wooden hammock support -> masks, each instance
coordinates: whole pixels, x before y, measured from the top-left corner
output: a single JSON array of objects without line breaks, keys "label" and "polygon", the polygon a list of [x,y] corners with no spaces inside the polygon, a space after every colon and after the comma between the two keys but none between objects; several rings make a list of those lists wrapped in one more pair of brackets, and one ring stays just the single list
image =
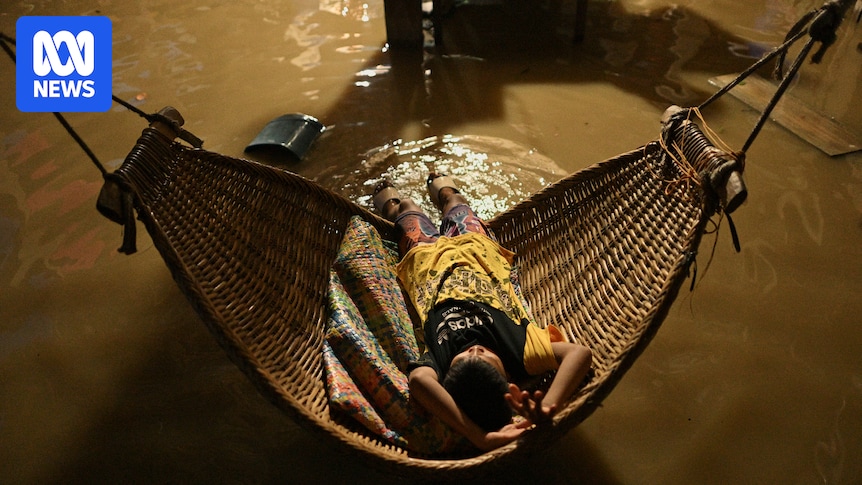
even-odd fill
[{"label": "wooden hammock support", "polygon": [[[384,11],[387,34],[387,42],[394,47],[410,47],[414,48],[423,46],[423,9],[422,0],[384,0]],[[588,11],[588,0],[575,0],[574,19],[572,42],[577,43],[583,41],[585,37],[586,27],[586,18]],[[429,17],[434,25],[435,35],[439,40],[444,16],[439,12],[446,10],[443,0],[432,0],[433,7]]]},{"label": "wooden hammock support", "polygon": [[127,228],[122,252],[134,252],[134,208],[177,283],[220,344],[266,398],[306,427],[365,456],[394,473],[417,474],[447,471],[447,477],[475,475],[549,445],[593,412],[656,333],[692,264],[707,221],[717,211],[736,207],[745,197],[741,163],[708,142],[694,122],[670,115],[661,140],[582,170],[550,186],[488,222],[504,245],[516,252],[523,290],[540,324],[555,324],[569,336],[593,349],[595,375],[559,413],[553,426],[533,430],[518,442],[478,456],[441,459],[414,456],[329,411],[322,358],[329,272],[351,216],[359,216],[387,235],[392,224],[343,197],[291,172],[198,149],[176,141],[182,122],[178,112],[167,107],[146,129],[120,168],[108,175],[97,205],[103,214]]}]

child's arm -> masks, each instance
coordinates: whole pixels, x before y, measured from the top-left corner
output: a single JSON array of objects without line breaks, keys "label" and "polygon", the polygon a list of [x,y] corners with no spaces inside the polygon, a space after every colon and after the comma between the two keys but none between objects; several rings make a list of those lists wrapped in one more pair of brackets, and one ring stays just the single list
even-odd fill
[{"label": "child's arm", "polygon": [[560,406],[573,394],[583,380],[590,368],[592,359],[591,351],[586,347],[578,344],[566,342],[553,342],[551,346],[559,363],[559,368],[544,398],[543,403],[546,407],[553,405]]},{"label": "child's arm", "polygon": [[436,372],[431,367],[421,366],[411,371],[409,377],[409,387],[411,395],[424,408],[438,417],[457,432],[465,436],[478,448],[486,451],[497,448],[517,439],[525,430],[525,426],[510,424],[495,432],[486,432],[466,416],[457,405],[452,397],[440,383]]},{"label": "child's arm", "polygon": [[515,384],[510,385],[510,405],[520,414],[535,424],[549,420],[563,404],[575,391],[583,380],[590,368],[592,357],[591,351],[587,347],[577,344],[566,342],[551,342],[555,357],[559,363],[559,367],[546,394],[538,391],[531,396],[527,391],[521,391]]}]

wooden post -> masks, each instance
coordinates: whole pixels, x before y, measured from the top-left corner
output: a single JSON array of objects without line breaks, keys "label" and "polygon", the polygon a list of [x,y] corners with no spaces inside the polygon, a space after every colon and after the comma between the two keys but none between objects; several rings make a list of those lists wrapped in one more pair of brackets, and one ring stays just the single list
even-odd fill
[{"label": "wooden post", "polygon": [[588,0],[577,0],[576,6],[574,31],[573,42],[578,43],[583,41],[585,37],[586,24],[588,5]]},{"label": "wooden post", "polygon": [[422,11],[421,0],[384,0],[385,18],[388,44],[392,47],[414,47],[421,46],[423,41],[422,22]]}]

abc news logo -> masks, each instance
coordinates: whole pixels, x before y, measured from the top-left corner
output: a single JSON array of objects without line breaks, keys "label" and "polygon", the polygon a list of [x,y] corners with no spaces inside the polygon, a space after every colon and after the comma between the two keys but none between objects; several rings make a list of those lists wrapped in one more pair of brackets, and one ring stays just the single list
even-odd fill
[{"label": "abc news logo", "polygon": [[[58,76],[68,76],[74,72],[83,77],[90,76],[95,69],[94,38],[92,32],[85,30],[74,36],[71,32],[63,30],[52,35],[43,30],[36,33],[33,37],[33,71],[38,76],[49,76],[52,72]],[[51,79],[51,80],[34,80],[34,97],[80,97],[91,98],[95,95],[94,80],[90,79],[83,80]],[[64,46],[68,49],[69,57],[65,63],[61,60],[58,48]]]},{"label": "abc news logo", "polygon": [[16,80],[16,98],[19,110],[27,112],[58,112],[107,111],[111,105],[112,78],[111,67],[111,23],[107,17],[20,17],[17,23],[18,53]]}]

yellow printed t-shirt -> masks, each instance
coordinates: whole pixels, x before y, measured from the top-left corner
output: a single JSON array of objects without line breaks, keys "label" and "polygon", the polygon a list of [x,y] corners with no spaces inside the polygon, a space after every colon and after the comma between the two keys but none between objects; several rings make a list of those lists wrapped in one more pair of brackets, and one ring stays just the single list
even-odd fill
[{"label": "yellow printed t-shirt", "polygon": [[513,253],[483,235],[469,233],[452,238],[442,237],[433,244],[417,246],[407,253],[397,267],[398,277],[417,313],[425,333],[426,345],[430,351],[436,344],[449,348],[436,358],[445,360],[434,366],[439,373],[448,367],[448,360],[463,349],[453,348],[442,341],[436,342],[447,331],[438,329],[425,328],[429,314],[441,303],[448,301],[471,301],[481,303],[500,311],[517,327],[523,327],[519,332],[523,337],[523,365],[529,376],[558,368],[550,344],[551,340],[548,329],[543,329],[532,323],[529,315],[515,291],[511,278]]}]

